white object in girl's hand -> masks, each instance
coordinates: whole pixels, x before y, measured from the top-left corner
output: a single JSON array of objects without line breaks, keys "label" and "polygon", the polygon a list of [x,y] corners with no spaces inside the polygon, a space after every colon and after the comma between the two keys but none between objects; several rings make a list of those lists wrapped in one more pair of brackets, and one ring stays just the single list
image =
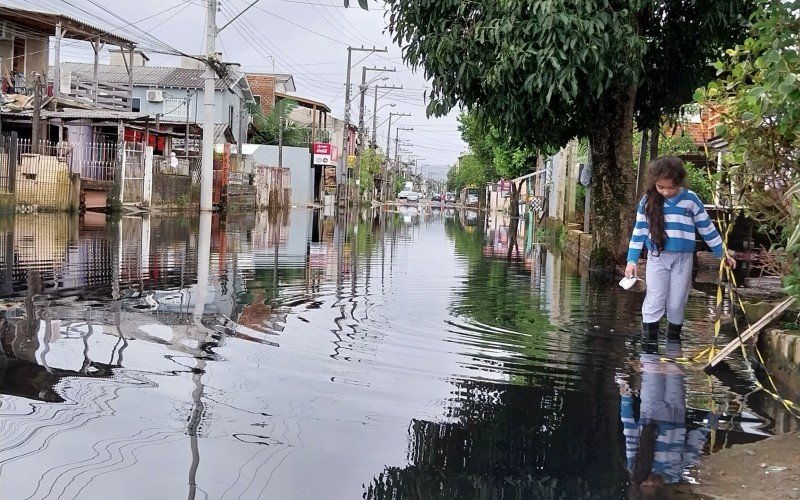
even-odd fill
[{"label": "white object in girl's hand", "polygon": [[619,284],[623,289],[628,290],[634,287],[638,281],[644,281],[636,276],[632,276],[628,277],[625,277],[620,280]]}]

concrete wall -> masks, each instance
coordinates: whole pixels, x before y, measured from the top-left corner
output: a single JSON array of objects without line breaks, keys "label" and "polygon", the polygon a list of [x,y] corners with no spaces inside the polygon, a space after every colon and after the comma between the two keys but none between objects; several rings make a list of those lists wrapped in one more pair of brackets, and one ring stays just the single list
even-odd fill
[{"label": "concrete wall", "polygon": [[[288,147],[283,147],[283,167],[290,168],[291,178],[291,205],[297,207],[304,207],[313,202],[313,169],[311,165],[311,152],[308,148]],[[260,145],[252,155],[258,165],[278,166],[278,146]]]},{"label": "concrete wall", "polygon": [[153,181],[152,206],[164,208],[185,208],[190,202],[192,187],[191,177],[153,172]]}]

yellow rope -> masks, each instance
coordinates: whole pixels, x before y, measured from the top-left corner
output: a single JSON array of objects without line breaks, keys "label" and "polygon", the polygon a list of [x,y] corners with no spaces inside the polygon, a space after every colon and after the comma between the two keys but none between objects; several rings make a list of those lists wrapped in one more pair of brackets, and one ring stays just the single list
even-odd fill
[{"label": "yellow rope", "polygon": [[[734,291],[738,286],[732,269],[728,266],[726,261],[728,254],[727,242],[734,225],[720,219],[720,212],[716,211],[715,218],[718,229],[724,229],[722,238],[723,252],[723,257],[720,262],[718,273],[718,283],[715,304],[715,310],[716,318],[714,324],[714,337],[711,345],[693,357],[675,359],[674,361],[687,364],[697,362],[706,357],[709,364],[717,352],[717,342],[721,328],[722,305],[724,296],[722,288],[723,278],[727,278],[730,284],[729,299],[733,310],[737,304],[746,318],[746,310],[741,296]],[[753,376],[756,387],[769,395],[784,406],[788,412],[797,418],[800,418],[800,406],[792,401],[781,397],[772,377],[766,369],[763,357],[755,342],[753,347],[764,370],[771,389],[765,388],[758,379],[748,358],[745,344],[742,339],[737,317],[734,310],[732,312],[733,325],[740,342],[740,346],[746,366]],[[715,184],[707,161],[706,166],[706,173],[711,186]],[[706,156],[708,159],[708,146],[704,144]]]}]

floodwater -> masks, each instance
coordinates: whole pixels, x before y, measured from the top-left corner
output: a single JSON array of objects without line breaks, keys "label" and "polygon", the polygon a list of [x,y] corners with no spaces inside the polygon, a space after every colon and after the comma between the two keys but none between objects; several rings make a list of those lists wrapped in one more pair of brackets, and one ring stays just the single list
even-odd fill
[{"label": "floodwater", "polygon": [[524,221],[514,239],[502,220],[487,221],[475,211],[415,209],[389,214],[364,213],[353,223],[302,209],[275,216],[131,217],[106,222],[96,216],[22,215],[0,218],[0,479],[3,499],[169,499],[184,498],[249,499],[576,498],[624,498],[642,461],[637,454],[654,421],[662,428],[649,446],[667,446],[671,453],[657,455],[649,467],[668,483],[694,483],[696,457],[735,443],[758,440],[796,425],[773,400],[758,392],[737,356],[724,371],[708,377],[697,364],[680,364],[669,359],[698,352],[710,342],[712,297],[691,297],[683,345],[662,345],[648,351],[639,343],[637,312],[642,295],[591,283],[572,258],[538,245],[532,221]]}]

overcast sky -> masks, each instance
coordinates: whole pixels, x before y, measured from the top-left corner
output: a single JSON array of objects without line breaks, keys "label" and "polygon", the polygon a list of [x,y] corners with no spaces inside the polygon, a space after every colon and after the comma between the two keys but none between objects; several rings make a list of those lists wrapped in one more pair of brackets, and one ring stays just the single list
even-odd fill
[{"label": "overcast sky", "polygon": [[[369,12],[357,8],[343,9],[343,0],[260,0],[254,7],[222,31],[217,41],[217,49],[227,61],[240,63],[246,71],[288,73],[294,76],[297,95],[326,103],[337,117],[343,117],[348,46],[388,48],[388,53],[353,52],[352,82],[355,96],[364,66],[396,68],[396,73],[367,72],[368,80],[385,76],[389,78],[372,84],[403,86],[403,90],[394,90],[385,95],[379,94],[378,106],[395,102],[395,107],[386,106],[378,112],[378,143],[385,149],[388,112],[411,113],[412,117],[394,118],[392,130],[392,154],[394,150],[395,122],[404,127],[414,127],[414,131],[402,132],[400,137],[412,145],[402,147],[418,157],[423,170],[441,178],[466,148],[457,130],[457,109],[444,118],[426,119],[424,94],[428,84],[421,71],[415,73],[403,64],[399,47],[393,43],[387,30],[382,1],[371,1]],[[205,50],[206,3],[201,0],[142,0],[130,1],[86,0],[0,0],[0,4],[64,13],[88,23],[105,28],[140,42],[144,48],[171,47],[187,54],[202,54]],[[88,43],[67,40],[62,49],[62,61],[91,62],[93,56]],[[220,27],[250,4],[253,0],[219,0],[217,23]],[[179,66],[178,57],[151,52],[149,65]],[[371,116],[374,99],[371,89],[367,99],[367,126],[371,128]],[[357,124],[359,100],[354,98],[351,104],[351,120]],[[100,62],[108,63],[108,51],[104,50]]]}]

